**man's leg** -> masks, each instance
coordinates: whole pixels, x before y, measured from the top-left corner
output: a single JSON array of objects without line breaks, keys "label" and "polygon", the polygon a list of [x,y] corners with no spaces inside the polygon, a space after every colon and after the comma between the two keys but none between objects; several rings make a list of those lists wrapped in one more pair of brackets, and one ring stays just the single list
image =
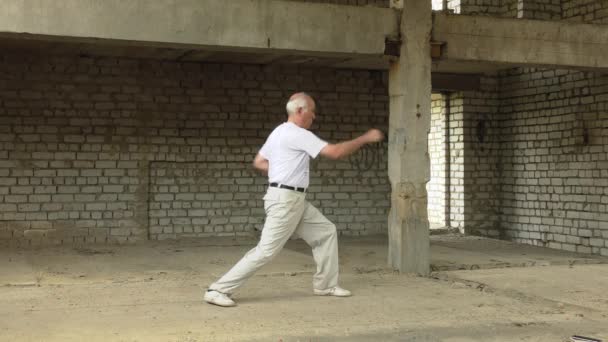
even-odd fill
[{"label": "man's leg", "polygon": [[252,249],[229,271],[220,279],[209,287],[209,290],[214,290],[226,294],[231,294],[259,269],[275,257],[281,250],[298,225],[301,218],[306,207],[306,202],[304,196],[291,194],[289,190],[270,188],[265,198],[265,203],[266,219],[258,245]]},{"label": "man's leg", "polygon": [[316,208],[308,202],[306,202],[303,216],[296,230],[295,234],[305,240],[308,245],[312,247],[313,256],[317,266],[317,270],[313,278],[313,288],[316,290],[325,290],[335,288],[338,284],[338,276],[339,270],[337,232],[335,225],[330,221]]}]

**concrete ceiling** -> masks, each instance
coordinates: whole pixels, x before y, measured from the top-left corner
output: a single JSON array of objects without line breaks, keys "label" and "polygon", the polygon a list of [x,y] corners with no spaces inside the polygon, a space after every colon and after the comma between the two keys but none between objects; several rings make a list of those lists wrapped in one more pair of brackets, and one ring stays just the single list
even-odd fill
[{"label": "concrete ceiling", "polygon": [[[389,62],[388,57],[339,57],[331,56],[323,57],[281,53],[271,50],[259,53],[247,51],[227,51],[207,49],[194,46],[149,46],[133,42],[100,40],[96,43],[86,42],[77,42],[66,40],[50,40],[46,36],[43,40],[37,37],[24,35],[18,39],[11,37],[0,37],[0,50],[7,51],[21,52],[36,55],[89,56],[110,57],[120,57],[140,59],[148,59],[190,62],[205,62],[259,64],[292,65],[315,67],[345,68],[375,70],[388,70]],[[433,60],[433,72],[477,74],[490,72],[509,67],[487,63],[461,62]]]}]

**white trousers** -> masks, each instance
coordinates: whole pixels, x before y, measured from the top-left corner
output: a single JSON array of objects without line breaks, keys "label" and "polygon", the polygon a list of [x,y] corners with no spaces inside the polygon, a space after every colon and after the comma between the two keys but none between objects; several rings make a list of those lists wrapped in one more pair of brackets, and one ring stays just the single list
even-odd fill
[{"label": "white trousers", "polygon": [[322,213],[305,199],[306,194],[295,191],[270,187],[264,198],[264,204],[266,215],[266,219],[260,240],[257,246],[249,251],[238,263],[216,282],[209,286],[209,290],[215,290],[227,294],[231,294],[259,269],[273,259],[281,250],[287,241],[292,235],[304,239],[311,248],[317,269],[313,279],[313,289],[324,290],[338,285],[338,271],[339,273],[337,234],[335,225],[328,220]]}]

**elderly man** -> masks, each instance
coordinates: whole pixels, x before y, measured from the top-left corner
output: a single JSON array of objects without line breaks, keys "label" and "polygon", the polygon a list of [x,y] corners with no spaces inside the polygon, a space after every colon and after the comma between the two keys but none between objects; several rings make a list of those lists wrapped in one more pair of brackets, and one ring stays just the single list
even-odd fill
[{"label": "elderly man", "polygon": [[269,187],[264,198],[264,207],[267,216],[258,245],[247,253],[232,269],[216,282],[210,285],[204,296],[206,302],[225,307],[237,305],[231,298],[231,294],[259,269],[275,257],[281,250],[289,238],[294,235],[302,238],[311,246],[317,269],[313,279],[313,291],[314,295],[345,297],[350,296],[351,292],[338,286],[338,248],[336,227],[316,208],[306,200],[306,191],[309,184],[309,161],[320,154],[325,157],[336,160],[350,155],[366,144],[378,142],[384,139],[382,132],[376,129],[371,129],[355,139],[331,145],[320,139],[309,130],[315,118],[315,101],[306,93],[297,93],[291,96],[286,106],[289,119],[274,129],[253,161],[253,167],[268,175]]}]

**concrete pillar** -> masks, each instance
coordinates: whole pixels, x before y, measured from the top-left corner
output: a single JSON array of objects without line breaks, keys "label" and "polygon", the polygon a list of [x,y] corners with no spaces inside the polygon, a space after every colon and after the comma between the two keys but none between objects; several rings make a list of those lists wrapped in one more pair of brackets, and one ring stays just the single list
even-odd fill
[{"label": "concrete pillar", "polygon": [[428,151],[428,134],[430,129],[431,99],[431,72],[430,37],[432,24],[431,13],[431,1],[404,0],[400,30],[402,42],[399,59],[391,63],[389,73],[390,116],[389,123],[389,176],[392,187],[391,206],[389,217],[389,265],[401,272],[427,275],[430,270],[430,250],[426,184],[430,179],[430,163]]}]

